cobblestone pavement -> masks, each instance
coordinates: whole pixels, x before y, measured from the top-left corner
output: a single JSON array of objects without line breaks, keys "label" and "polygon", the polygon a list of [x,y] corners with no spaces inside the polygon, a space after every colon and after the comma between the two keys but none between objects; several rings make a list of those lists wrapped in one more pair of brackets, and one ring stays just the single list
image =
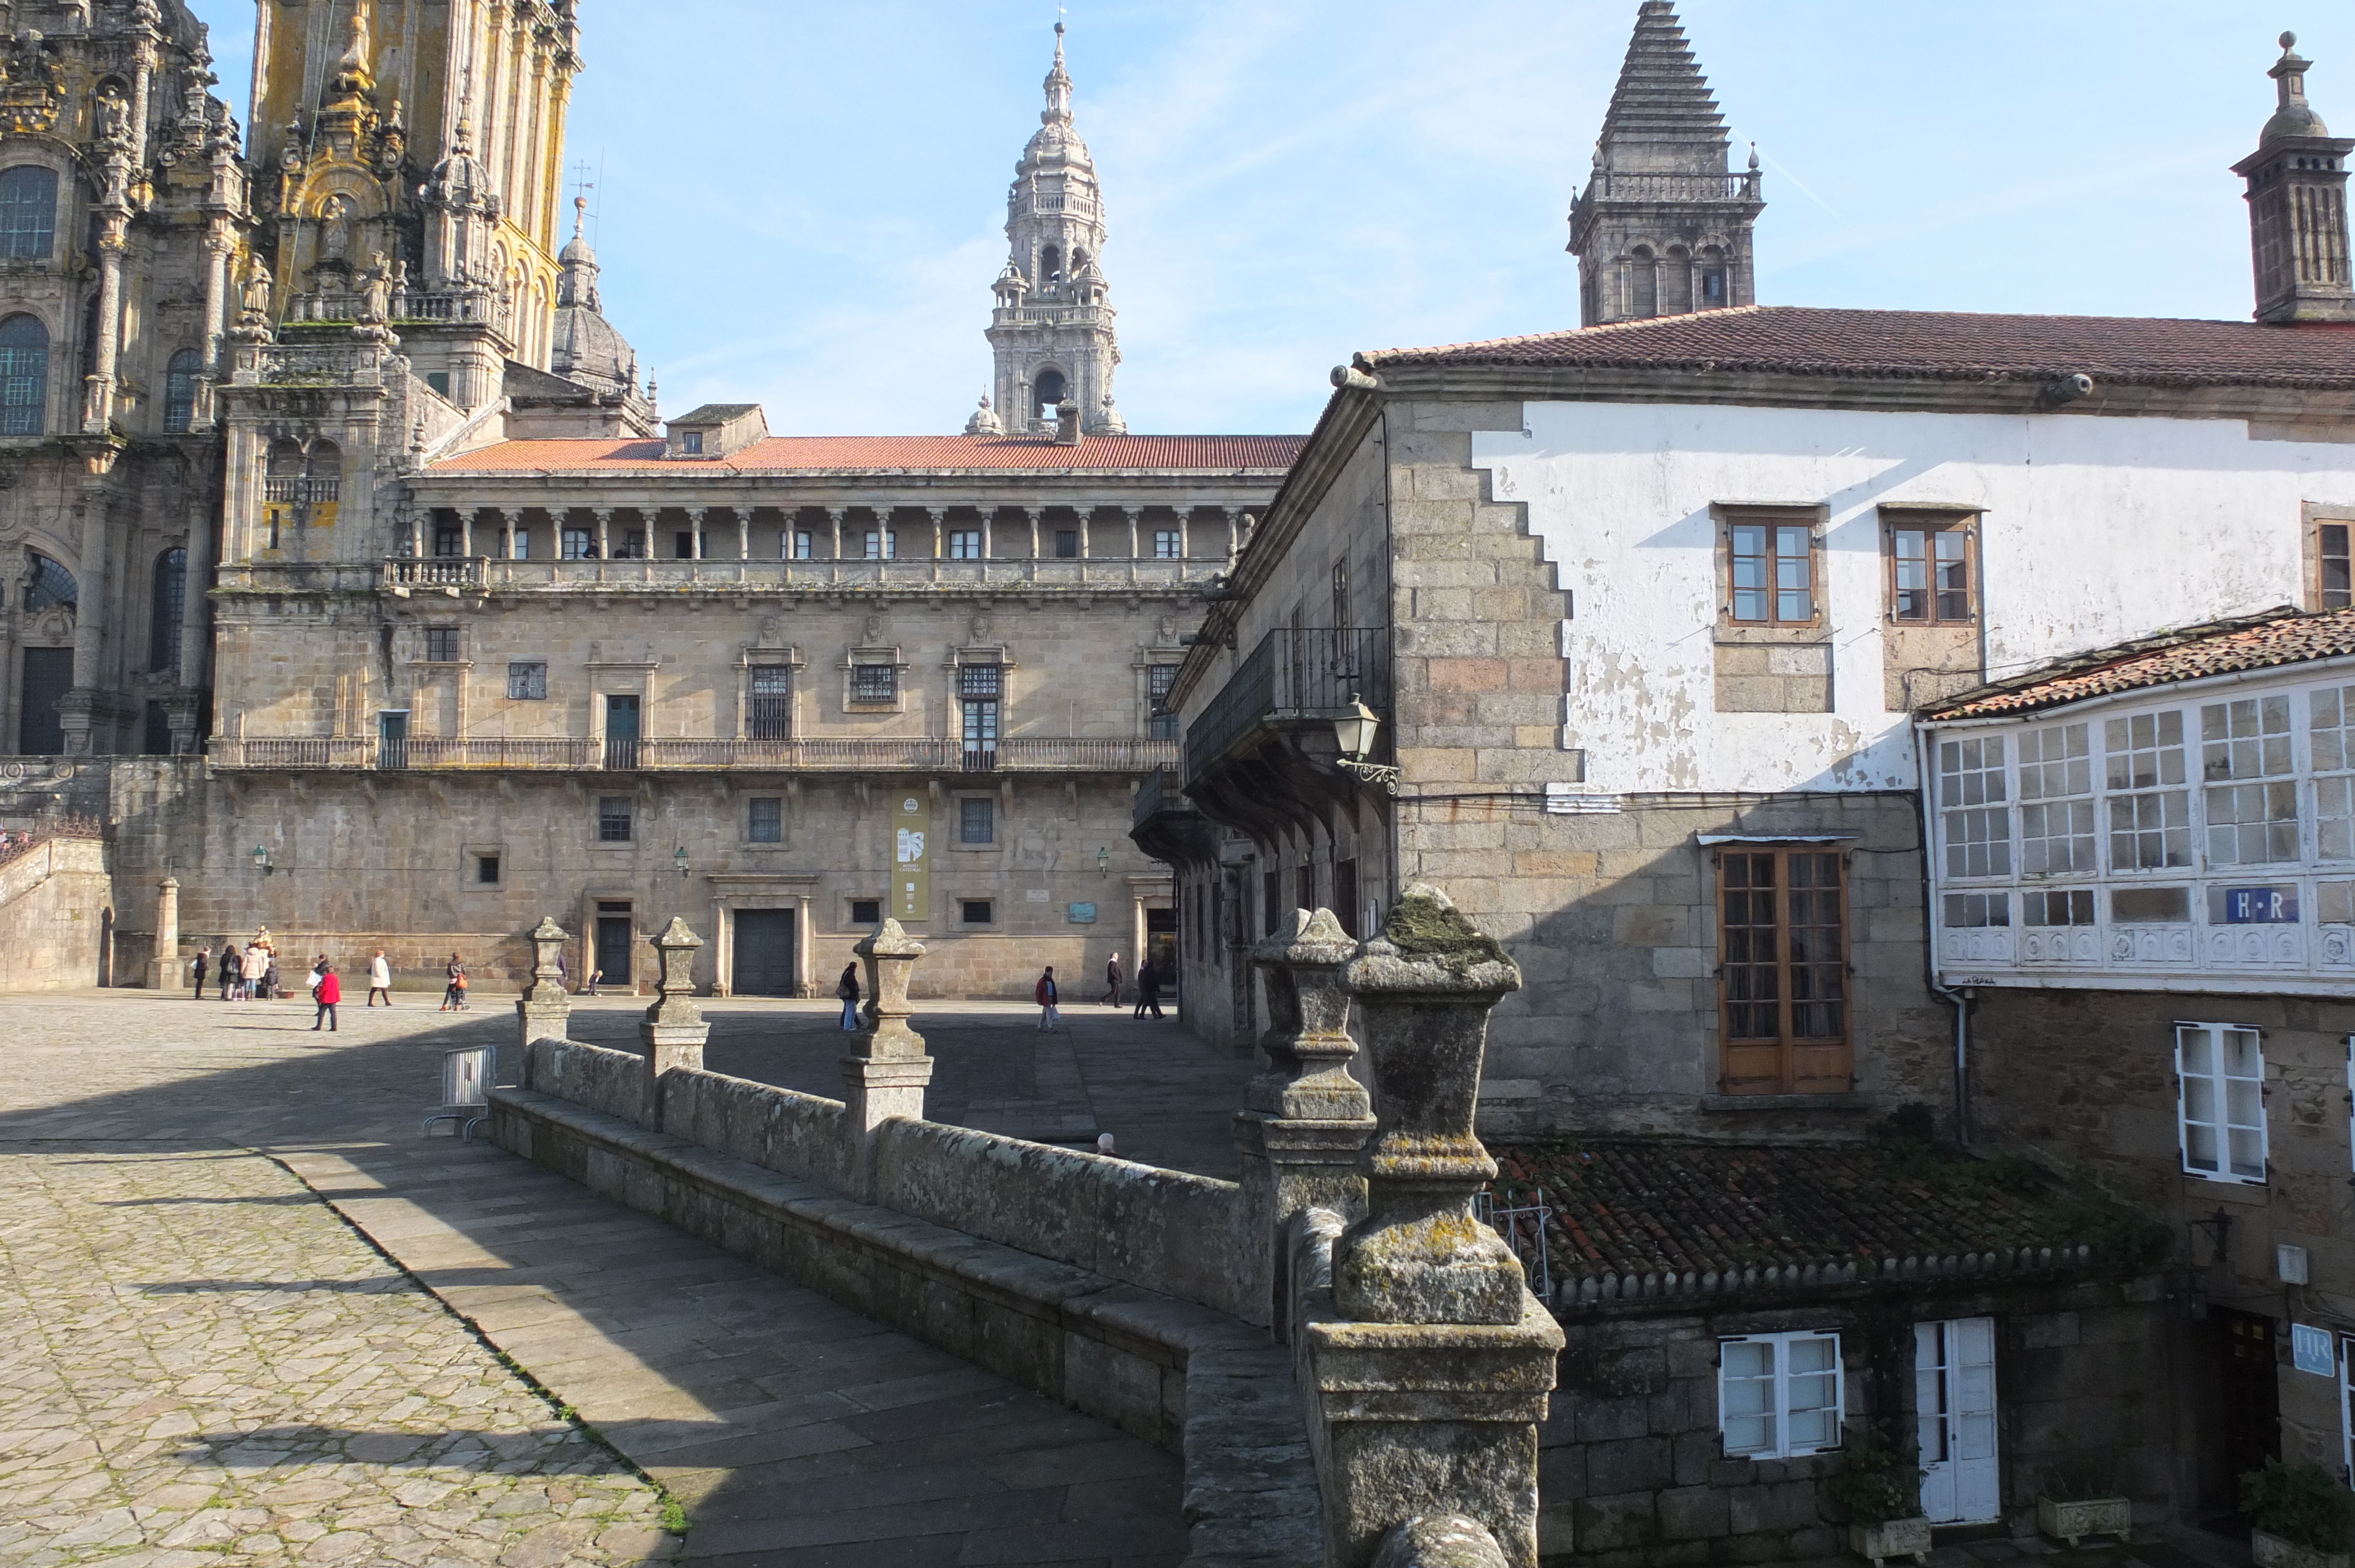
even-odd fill
[{"label": "cobblestone pavement", "polygon": [[26,1564],[503,1563],[634,1563],[670,1553],[657,1489],[556,1411],[434,1299],[391,1266],[289,1172],[262,1156],[229,1150],[160,1152],[116,1144],[43,1144],[0,1150],[0,1561]]},{"label": "cobblestone pavement", "polygon": [[[410,994],[394,1010],[345,1007],[340,1034],[311,1034],[307,1003],[226,1004],[117,991],[0,1000],[12,1041],[0,1058],[0,1245],[29,1245],[23,1202],[131,1226],[148,1239],[109,1262],[109,1298],[176,1324],[210,1313],[258,1333],[260,1318],[292,1307],[364,1315],[395,1303],[436,1315],[494,1377],[499,1366],[465,1324],[577,1412],[628,1459],[590,1478],[627,1487],[630,1466],[655,1477],[686,1509],[685,1558],[719,1568],[926,1568],[932,1563],[1167,1568],[1185,1554],[1176,1458],[865,1319],[783,1279],[488,1146],[419,1137],[444,1050],[496,1043],[507,1080],[516,1070],[512,1006],[488,998],[468,1015],[442,1015]],[[1032,1010],[983,1003],[917,1018],[957,1082],[934,1110],[1021,1116],[1041,1105],[1115,1129],[1124,1152],[1200,1169],[1230,1157],[1226,1127],[1249,1064],[1120,1014],[1053,1037],[1028,1029]],[[346,1504],[269,1490],[314,1463],[364,1509],[459,1456],[375,1446],[406,1433],[332,1369],[283,1385],[329,1406],[250,1419],[265,1435],[307,1426],[346,1447],[344,1464],[291,1451],[279,1469],[240,1467],[234,1441],[201,1478],[221,1497],[311,1508],[320,1534],[271,1559],[125,1544],[28,1560],[177,1563],[328,1561],[348,1544],[328,1517]],[[14,1520],[18,1470],[41,1470],[52,1504],[73,1500],[75,1525],[142,1524],[116,1471],[120,1433],[91,1431],[35,1460],[15,1457],[16,1433],[55,1430],[81,1345],[58,1301],[17,1305],[0,1286],[0,1528]],[[714,1068],[781,1082],[832,1069],[841,1047],[826,1002],[712,1002]],[[521,1534],[512,1562],[599,1562],[601,1530],[578,1552],[559,1534],[586,1491],[538,1506],[520,1489],[479,1506]],[[358,1252],[350,1271],[293,1250],[271,1273],[243,1251],[315,1221]],[[632,1044],[645,1003],[616,997],[575,1011],[575,1037]],[[281,1376],[205,1353],[209,1399],[241,1383],[274,1398]],[[496,1430],[480,1414],[441,1408],[400,1416],[462,1442]],[[144,1163],[134,1195],[75,1197],[71,1182]],[[485,1447],[464,1479],[525,1489]],[[92,1245],[99,1230],[60,1221],[48,1246]],[[166,1371],[112,1364],[91,1375],[153,1385]],[[49,1392],[15,1400],[20,1367],[38,1367]],[[0,1537],[0,1563],[16,1563],[31,1538]],[[354,1563],[408,1560],[353,1545]],[[200,1413],[201,1436],[244,1434]],[[170,1289],[191,1281],[272,1287]],[[252,1185],[217,1191],[240,1168]],[[348,1338],[323,1317],[320,1340]]]}]

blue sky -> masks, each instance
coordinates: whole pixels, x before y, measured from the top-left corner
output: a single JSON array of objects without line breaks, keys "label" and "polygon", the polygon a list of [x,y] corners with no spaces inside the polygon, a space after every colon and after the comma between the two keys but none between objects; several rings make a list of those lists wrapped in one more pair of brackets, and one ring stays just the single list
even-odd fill
[{"label": "blue sky", "polygon": [[[1357,349],[1483,338],[1575,325],[1575,260],[1564,252],[1567,205],[1582,179],[1636,11],[1635,0],[1075,0],[1069,45],[1078,121],[1103,178],[1112,231],[1103,260],[1121,316],[1120,408],[1136,431],[1303,431],[1327,397],[1326,371]],[[711,0],[654,5],[581,0],[587,62],[571,112],[570,157],[601,169],[596,201],[607,313],[634,341],[671,412],[708,400],[761,400],[778,433],[913,433],[957,430],[988,377],[988,285],[1004,260],[1004,191],[1039,108],[1056,7],[1032,0]],[[2341,133],[2355,134],[2355,13],[2309,0],[2273,7],[2147,0],[1995,0],[1891,6],[1882,0],[1686,0],[1679,12],[1738,139],[1760,143],[1769,203],[1757,235],[1762,303],[2244,318],[2251,307],[2245,208],[2230,171],[2271,111],[2277,32],[2296,29],[2316,107]],[[252,0],[193,0],[213,29],[224,93],[245,117]]]}]

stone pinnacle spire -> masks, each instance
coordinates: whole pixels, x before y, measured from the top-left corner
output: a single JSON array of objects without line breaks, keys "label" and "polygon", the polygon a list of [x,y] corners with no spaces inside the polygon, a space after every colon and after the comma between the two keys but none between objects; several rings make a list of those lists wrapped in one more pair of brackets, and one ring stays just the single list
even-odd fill
[{"label": "stone pinnacle spire", "polygon": [[2245,180],[2251,218],[2257,320],[2279,323],[2355,322],[2355,277],[2350,276],[2350,221],[2347,209],[2348,156],[2355,151],[2355,139],[2333,137],[2306,98],[2305,77],[2312,63],[2295,53],[2296,35],[2285,32],[2278,38],[2283,53],[2268,73],[2277,84],[2277,108],[2263,128],[2257,151],[2232,166]]},{"label": "stone pinnacle spire", "polygon": [[993,385],[996,415],[1009,437],[1054,429],[1060,406],[1073,404],[1085,434],[1125,433],[1114,402],[1113,381],[1119,356],[1107,281],[1099,260],[1107,234],[1101,190],[1091,154],[1073,123],[1072,83],[1064,57],[1064,26],[1059,21],[1039,126],[1023,151],[1008,196],[1008,258],[993,288],[996,303],[987,333],[996,364]]},{"label": "stone pinnacle spire", "polygon": [[1582,323],[1590,325],[1753,303],[1752,228],[1763,204],[1755,154],[1744,175],[1732,172],[1723,118],[1669,0],[1644,0],[1594,152],[1593,177],[1572,209],[1570,249],[1580,258]]}]

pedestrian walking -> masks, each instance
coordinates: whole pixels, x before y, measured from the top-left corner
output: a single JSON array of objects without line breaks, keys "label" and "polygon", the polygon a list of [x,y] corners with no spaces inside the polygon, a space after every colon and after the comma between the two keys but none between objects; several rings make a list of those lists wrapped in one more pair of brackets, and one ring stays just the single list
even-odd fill
[{"label": "pedestrian walking", "polygon": [[201,946],[193,961],[194,991],[193,1000],[203,1001],[209,965],[209,946]]},{"label": "pedestrian walking", "polygon": [[1106,966],[1107,991],[1103,1004],[1115,1008],[1121,1004],[1123,975],[1118,953],[1114,951],[1110,957]]},{"label": "pedestrian walking", "polygon": [[318,1032],[323,1022],[329,1032],[338,1032],[336,1009],[340,1001],[340,980],[326,959],[323,955],[314,991],[316,1012],[312,1032]]},{"label": "pedestrian walking", "polygon": [[602,980],[602,969],[592,966],[586,981],[584,994],[593,998],[599,995],[599,985]]},{"label": "pedestrian walking", "polygon": [[1158,1002],[1162,980],[1160,968],[1156,959],[1148,955],[1138,975],[1138,1000],[1134,1016],[1141,1020],[1149,1012],[1153,1019],[1159,1021],[1164,1018]]},{"label": "pedestrian walking", "polygon": [[306,990],[315,996],[322,978],[328,969],[328,961],[325,954],[320,954],[316,958],[306,977]]},{"label": "pedestrian walking", "polygon": [[837,982],[837,994],[843,1003],[841,1028],[846,1032],[856,1032],[858,1025],[858,1010],[861,993],[857,962],[847,963]]},{"label": "pedestrian walking", "polygon": [[446,968],[446,980],[445,993],[440,1012],[464,1011],[467,984],[466,975],[459,954],[453,951]]},{"label": "pedestrian walking", "polygon": [[391,972],[385,949],[378,948],[375,953],[369,966],[369,987],[366,1005],[370,1008],[376,1005],[376,999],[380,993],[384,998],[384,1005],[388,1008],[391,1007],[390,995]]},{"label": "pedestrian walking", "polygon": [[1052,966],[1046,966],[1034,990],[1034,1000],[1041,1010],[1039,1027],[1041,1031],[1053,1032],[1060,1022],[1059,994]]}]

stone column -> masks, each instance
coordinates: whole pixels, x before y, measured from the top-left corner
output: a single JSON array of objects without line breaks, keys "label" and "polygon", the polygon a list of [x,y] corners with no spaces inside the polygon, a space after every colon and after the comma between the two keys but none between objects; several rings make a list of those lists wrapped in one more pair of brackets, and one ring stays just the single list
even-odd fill
[{"label": "stone column", "polygon": [[122,307],[122,262],[127,244],[128,208],[112,201],[99,207],[100,285],[96,318],[96,336],[91,356],[92,368],[86,380],[86,401],[81,428],[85,433],[103,435],[109,429],[119,347]]},{"label": "stone column", "polygon": [[[985,503],[979,508],[982,537],[981,547],[982,559],[986,563],[994,557],[994,523],[996,509],[994,504]],[[986,577],[986,565],[983,574]]]},{"label": "stone column", "polygon": [[933,1065],[922,1038],[906,1022],[912,1012],[906,996],[914,964],[926,949],[908,936],[895,919],[887,918],[853,949],[865,962],[868,1000],[856,1053],[840,1060],[846,1092],[849,1194],[864,1202],[875,1200],[877,1181],[875,1136],[882,1122],[894,1117],[920,1119]]},{"label": "stone column", "polygon": [[[687,508],[686,514],[690,524],[690,560],[699,561],[704,558],[703,542],[705,524],[709,508]],[[650,538],[650,554],[652,543]]]},{"label": "stone column", "polygon": [[1043,508],[1023,507],[1021,511],[1028,524],[1029,535],[1029,555],[1034,563],[1041,556],[1040,523]]},{"label": "stone column", "polygon": [[1189,506],[1181,506],[1177,509],[1176,515],[1178,535],[1178,559],[1182,562],[1190,558],[1190,521],[1193,509]]},{"label": "stone column", "polygon": [[536,1040],[565,1040],[569,1026],[570,999],[559,969],[559,957],[570,937],[549,916],[529,934],[536,951],[532,982],[517,1003],[519,1031],[518,1043],[525,1054],[521,1080],[527,1088],[530,1076],[529,1048]]},{"label": "stone column", "polygon": [[[738,525],[740,561],[748,562],[751,559],[751,509],[743,505],[733,508]],[[791,523],[788,518],[785,535],[787,549],[785,553],[790,552]]]},{"label": "stone column", "polygon": [[474,507],[463,506],[457,509],[461,533],[461,558],[471,559],[474,556]]},{"label": "stone column", "polygon": [[493,515],[497,524],[501,538],[500,556],[502,560],[512,561],[515,556],[515,513],[503,507],[492,509]]},{"label": "stone column", "polygon": [[847,509],[842,507],[829,507],[825,509],[831,531],[831,559],[838,563],[842,559],[843,526]]},{"label": "stone column", "polygon": [[1380,1123],[1366,1160],[1369,1213],[1330,1245],[1330,1289],[1303,1288],[1298,1355],[1319,1472],[1329,1562],[1337,1568],[1369,1568],[1389,1537],[1426,1516],[1461,1516],[1488,1531],[1510,1568],[1537,1568],[1537,1424],[1544,1418],[1564,1335],[1526,1287],[1520,1266],[1501,1237],[1474,1217],[1474,1196],[1497,1170],[1472,1130],[1487,1012],[1521,978],[1501,947],[1472,927],[1437,888],[1415,884],[1401,895],[1381,934],[1362,945],[1342,973],[1343,988],[1359,1008]]},{"label": "stone column", "polygon": [[614,509],[608,507],[591,508],[596,532],[596,546],[602,571],[602,563],[612,560],[611,539],[611,524]]},{"label": "stone column", "polygon": [[1227,554],[1230,563],[1240,553],[1241,535],[1239,521],[1239,509],[1230,507],[1221,509],[1227,526],[1229,545]]},{"label": "stone column", "polygon": [[1354,1224],[1368,1211],[1362,1154],[1376,1128],[1366,1089],[1348,1071],[1359,1047],[1347,1030],[1349,999],[1342,988],[1342,971],[1358,949],[1330,910],[1295,911],[1286,927],[1252,948],[1251,961],[1263,972],[1271,1023],[1261,1043],[1271,1066],[1247,1085],[1245,1108],[1236,1114],[1232,1132],[1242,1156],[1242,1210],[1253,1321],[1272,1324],[1285,1338],[1291,1307],[1285,1237],[1291,1220],[1309,1208],[1324,1209]]},{"label": "stone column", "polygon": [[641,1123],[656,1131],[662,1128],[662,1086],[665,1075],[673,1069],[700,1070],[709,1029],[694,1001],[691,966],[702,943],[678,916],[674,916],[666,928],[650,941],[657,955],[657,999],[639,1026],[645,1064]]},{"label": "stone column", "polygon": [[149,988],[164,992],[176,987],[179,976],[178,897],[180,885],[176,879],[167,876],[159,885],[156,908],[154,949],[148,982]]}]

